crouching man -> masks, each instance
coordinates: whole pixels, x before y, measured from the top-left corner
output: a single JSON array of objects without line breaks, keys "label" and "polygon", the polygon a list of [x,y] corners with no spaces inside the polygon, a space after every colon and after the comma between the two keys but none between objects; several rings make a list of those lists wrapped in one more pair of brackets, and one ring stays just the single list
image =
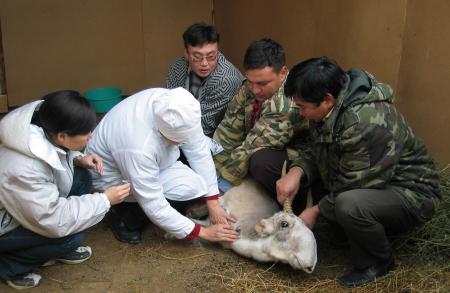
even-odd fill
[{"label": "crouching man", "polygon": [[[235,241],[239,235],[227,222],[233,220],[218,203],[218,189],[215,169],[208,142],[201,125],[201,114],[199,102],[186,89],[148,89],[131,96],[114,107],[99,123],[87,148],[88,152],[97,152],[104,160],[104,175],[93,174],[93,187],[102,190],[126,180],[131,183],[132,199],[113,208],[108,218],[108,223],[118,241],[138,244],[141,240],[141,231],[149,220],[167,232],[178,238],[192,239],[198,236],[210,241]],[[205,198],[213,225],[205,228],[199,226],[180,213],[186,204],[199,198]],[[177,160],[180,154],[180,148],[184,153],[191,168]]]},{"label": "crouching man", "polygon": [[312,229],[318,216],[323,216],[342,236],[347,237],[353,256],[354,269],[339,278],[340,283],[346,287],[361,286],[373,281],[394,269],[395,264],[388,236],[394,234],[407,231],[431,218],[439,201],[438,178],[437,172],[424,144],[415,134],[404,118],[393,104],[394,97],[391,87],[376,80],[368,73],[358,68],[345,72],[332,60],[323,57],[307,60],[292,68],[285,85],[285,93],[293,97],[300,110],[300,114],[310,120],[312,139],[308,156],[308,150],[293,163],[287,175],[278,181],[278,198],[281,203],[286,197],[295,195],[300,185],[313,181],[320,176],[330,193],[316,205],[303,211],[300,216]]}]

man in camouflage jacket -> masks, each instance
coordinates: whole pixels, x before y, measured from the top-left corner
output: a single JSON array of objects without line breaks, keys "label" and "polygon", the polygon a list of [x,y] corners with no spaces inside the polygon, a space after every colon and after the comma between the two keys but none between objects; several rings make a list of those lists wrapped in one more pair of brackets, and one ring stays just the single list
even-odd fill
[{"label": "man in camouflage jacket", "polygon": [[[218,127],[214,135],[214,139],[221,144],[224,150],[214,157],[216,168],[220,176],[219,183],[219,188],[224,192],[233,185],[237,185],[247,175],[251,158],[254,154],[264,149],[281,151],[287,159],[286,145],[292,140],[295,132],[306,127],[305,120],[301,120],[296,106],[289,98],[284,95],[283,85],[288,72],[285,62],[284,50],[279,44],[270,39],[262,39],[253,42],[246,51],[244,62],[246,79],[229,105],[224,118]],[[275,171],[276,175],[271,182],[274,191],[275,181],[280,177],[283,161],[277,159],[275,163],[280,171]],[[269,156],[259,164],[264,164],[271,161],[270,153],[264,153]],[[260,182],[267,186],[267,178],[260,176]]]},{"label": "man in camouflage jacket", "polygon": [[318,216],[323,216],[338,231],[345,233],[353,255],[354,270],[338,279],[344,287],[353,287],[366,284],[394,269],[395,264],[387,235],[404,232],[432,217],[440,198],[438,176],[434,165],[422,141],[418,139],[405,119],[393,105],[394,96],[390,86],[378,82],[369,73],[356,69],[345,72],[332,60],[323,57],[304,61],[293,68],[286,82],[285,90],[300,108],[300,114],[310,120],[311,143],[292,164],[288,175],[278,181],[278,197],[281,202],[287,196],[292,196],[299,184],[307,184],[319,176],[329,190],[329,194],[321,200],[319,204],[305,210],[300,216],[312,229]]}]

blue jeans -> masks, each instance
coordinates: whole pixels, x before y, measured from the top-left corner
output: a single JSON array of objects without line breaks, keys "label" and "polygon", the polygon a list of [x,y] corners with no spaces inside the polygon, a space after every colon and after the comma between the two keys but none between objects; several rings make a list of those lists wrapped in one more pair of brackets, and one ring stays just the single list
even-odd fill
[{"label": "blue jeans", "polygon": [[[43,264],[50,259],[59,258],[73,251],[83,243],[85,237],[83,232],[60,238],[48,238],[35,233],[21,226],[1,236],[0,237],[0,279],[9,280],[22,276],[31,272],[33,268]],[[88,170],[76,167],[74,174],[74,179],[70,195],[80,195],[89,193],[91,186],[91,177]]]},{"label": "blue jeans", "polygon": [[224,193],[226,192],[233,187],[233,184],[232,184],[228,181],[222,177],[220,175],[218,178],[218,187],[220,191]]}]

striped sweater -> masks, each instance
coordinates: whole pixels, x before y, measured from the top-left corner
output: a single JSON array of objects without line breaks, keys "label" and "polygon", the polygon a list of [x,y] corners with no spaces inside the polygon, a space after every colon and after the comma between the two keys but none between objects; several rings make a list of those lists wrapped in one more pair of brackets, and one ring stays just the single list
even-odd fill
[{"label": "striped sweater", "polygon": [[[215,69],[203,82],[199,90],[198,99],[201,105],[202,119],[202,125],[205,135],[211,137],[218,125],[222,120],[228,104],[237,92],[241,84],[243,77],[239,70],[219,52],[217,65]],[[170,89],[178,87],[182,87],[189,90],[189,77],[190,69],[189,64],[187,59],[183,57],[176,61],[171,67],[168,74],[166,82],[166,86]]]}]

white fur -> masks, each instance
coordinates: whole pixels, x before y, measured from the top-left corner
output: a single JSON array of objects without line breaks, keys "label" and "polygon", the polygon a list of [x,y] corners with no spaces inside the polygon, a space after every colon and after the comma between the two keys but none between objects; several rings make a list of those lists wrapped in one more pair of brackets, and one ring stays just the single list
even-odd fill
[{"label": "white fur", "polygon": [[[220,199],[221,205],[237,219],[236,227],[240,228],[240,239],[234,242],[230,245],[225,245],[237,253],[244,256],[263,262],[268,261],[288,263],[294,268],[303,270],[308,273],[312,273],[315,267],[317,260],[316,241],[312,232],[303,222],[298,216],[280,211],[279,206],[277,204],[258,183],[252,179],[246,179],[238,186],[234,187],[224,194]],[[281,223],[287,224],[288,227],[283,228]]]}]

